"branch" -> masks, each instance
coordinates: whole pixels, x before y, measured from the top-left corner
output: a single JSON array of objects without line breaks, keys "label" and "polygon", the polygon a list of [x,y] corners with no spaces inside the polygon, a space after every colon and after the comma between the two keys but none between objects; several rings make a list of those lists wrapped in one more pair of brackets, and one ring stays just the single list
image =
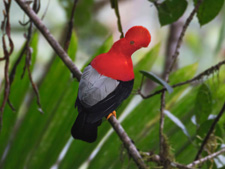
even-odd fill
[{"label": "branch", "polygon": [[[169,30],[169,35],[167,41],[165,57],[164,68],[162,75],[162,77],[165,77],[166,73],[167,73],[168,67],[169,66],[171,65],[172,57],[176,49],[176,45],[179,38],[180,33],[182,30],[183,23],[184,17],[181,17],[179,20],[171,24]],[[177,69],[177,64],[175,66]]]},{"label": "branch", "polygon": [[114,10],[115,8],[115,13],[117,17],[117,21],[118,29],[121,34],[120,38],[123,38],[124,36],[124,34],[122,28],[121,20],[119,12],[118,1],[119,0],[111,0],[111,6]]},{"label": "branch", "polygon": [[[75,65],[63,49],[51,34],[47,28],[42,22],[31,8],[27,5],[26,4],[24,0],[15,0],[19,6],[23,9],[33,22],[40,31],[44,36],[49,43],[55,51],[63,61],[73,74],[73,76],[80,80],[82,74]],[[122,142],[125,144],[128,151],[131,155],[131,156],[139,167],[140,168],[144,169],[147,168],[144,163],[140,155],[135,146],[132,142],[131,140],[122,127],[116,119],[114,116],[110,117],[109,121],[119,136]]]},{"label": "branch", "polygon": [[218,122],[223,114],[225,110],[225,102],[221,110],[213,122],[205,138],[202,143],[200,148],[195,158],[195,161],[198,160],[204,148],[207,143],[207,142],[215,127],[215,126]]},{"label": "branch", "polygon": [[[225,153],[225,148],[222,148],[220,151],[216,152],[205,157],[195,161],[187,165],[182,164],[174,162],[170,162],[170,166],[175,167],[181,169],[195,169],[197,168],[193,168],[197,165],[201,164],[218,156],[223,153]],[[159,155],[151,153],[152,152],[140,152],[141,156],[145,159],[147,160],[145,161],[150,161],[154,162],[158,164],[160,164],[160,163],[162,159]]]},{"label": "branch", "polygon": [[64,45],[64,50],[67,51],[69,47],[70,42],[72,34],[73,27],[74,23],[74,16],[76,7],[78,0],[74,0],[74,4],[73,5],[71,14],[70,19],[68,23],[68,30],[66,38]]},{"label": "branch", "polygon": [[24,11],[30,18],[43,35],[55,51],[65,64],[70,70],[73,75],[73,77],[78,78],[76,79],[80,80],[81,74],[80,70],[75,66],[73,62],[67,54],[60,45],[55,39],[52,35],[48,29],[43,23],[39,17],[38,19],[38,17],[34,11],[28,6],[24,0],[15,0],[17,3]]},{"label": "branch", "polygon": [[[152,152],[140,152],[142,157],[147,161],[149,162],[153,162],[159,165],[159,167],[160,167],[162,159],[159,155],[151,153]],[[174,162],[169,162],[169,165],[176,168],[181,169],[194,169],[196,168],[186,166],[186,165]]]},{"label": "branch", "polygon": [[[3,20],[1,23],[1,31],[3,32],[2,39],[2,43],[3,47],[4,57],[0,59],[0,61],[3,60],[5,60],[4,74],[5,81],[4,96],[4,98],[0,108],[0,130],[2,126],[2,121],[4,109],[9,96],[10,90],[10,85],[9,76],[8,74],[10,57],[14,49],[14,45],[12,40],[11,37],[11,33],[10,16],[10,12],[11,0],[9,0],[7,3],[5,0],[3,1],[5,8],[5,9],[3,12]],[[9,45],[9,50],[7,49],[6,42],[6,37],[7,37]]]},{"label": "branch", "polygon": [[[191,13],[187,19],[184,25],[178,40],[176,47],[176,49],[173,56],[172,57],[172,61],[170,66],[169,66],[167,71],[165,75],[165,81],[168,82],[169,80],[169,75],[172,70],[177,58],[179,54],[179,50],[184,36],[187,29],[187,28],[192,20],[194,15],[197,11],[199,7],[203,0],[198,0],[196,5]],[[164,117],[165,99],[165,91],[163,91],[161,97],[160,117],[160,128],[159,132],[160,140],[160,154],[162,158],[164,154],[163,147],[165,143],[165,139],[163,134],[164,122]]]},{"label": "branch", "polygon": [[187,165],[187,167],[191,167],[195,166],[199,164],[201,164],[205,162],[214,158],[223,153],[225,153],[225,148],[222,148],[220,151],[216,152],[205,157],[195,161]]},{"label": "branch", "polygon": [[126,148],[133,159],[139,168],[144,169],[146,169],[147,168],[140,154],[135,146],[132,142],[132,141],[127,134],[123,128],[118,122],[116,118],[113,116],[111,116],[109,120],[110,123],[123,142]]},{"label": "branch", "polygon": [[[217,71],[219,71],[220,67],[225,64],[225,60],[222,61],[215,65],[207,69],[198,75],[193,78],[186,81],[175,84],[170,87],[174,88],[178,87],[194,82],[200,80],[205,76],[208,76],[212,74]],[[164,88],[162,89],[157,91],[151,94],[146,96],[143,94],[142,94],[140,89],[139,88],[138,93],[143,99],[147,99],[158,94],[163,93],[161,92],[166,91],[166,88]]]},{"label": "branch", "polygon": [[194,8],[189,16],[186,21],[184,25],[181,33],[178,40],[176,47],[176,49],[173,56],[172,57],[173,60],[167,72],[167,75],[168,73],[169,75],[172,70],[177,58],[179,54],[179,50],[181,46],[181,44],[183,40],[183,38],[187,29],[195,14],[198,10],[198,9],[201,4],[203,0],[198,0]]}]

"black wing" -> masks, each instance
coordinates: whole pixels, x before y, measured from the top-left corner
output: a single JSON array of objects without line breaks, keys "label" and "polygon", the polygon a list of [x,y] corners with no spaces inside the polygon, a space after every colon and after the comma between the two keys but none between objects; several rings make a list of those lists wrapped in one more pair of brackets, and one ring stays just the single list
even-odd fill
[{"label": "black wing", "polygon": [[78,106],[78,112],[83,113],[83,112],[87,113],[86,123],[94,123],[100,120],[115,110],[130,94],[132,90],[133,86],[134,80],[130,80],[132,81],[128,81],[124,82],[125,81],[119,81],[119,84],[113,92],[111,93],[105,98],[96,104],[90,107],[86,107],[83,105],[81,103],[78,97],[77,96],[76,104],[77,108]]}]

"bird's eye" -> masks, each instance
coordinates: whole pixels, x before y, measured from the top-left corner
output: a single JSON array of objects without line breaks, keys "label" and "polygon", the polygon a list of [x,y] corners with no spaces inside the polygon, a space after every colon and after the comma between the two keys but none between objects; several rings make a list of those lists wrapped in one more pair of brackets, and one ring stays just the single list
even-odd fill
[{"label": "bird's eye", "polygon": [[130,43],[132,46],[135,42],[134,41],[130,41]]}]

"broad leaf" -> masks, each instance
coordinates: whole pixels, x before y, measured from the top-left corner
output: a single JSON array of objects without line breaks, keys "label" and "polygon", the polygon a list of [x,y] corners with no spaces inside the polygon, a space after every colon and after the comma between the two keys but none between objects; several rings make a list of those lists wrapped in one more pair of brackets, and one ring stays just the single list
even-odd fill
[{"label": "broad leaf", "polygon": [[182,16],[185,11],[187,7],[187,3],[186,0],[166,0],[162,3],[157,5],[159,19],[161,26],[163,26],[169,24],[170,24],[176,21]]},{"label": "broad leaf", "polygon": [[166,82],[156,75],[151,72],[149,72],[141,70],[140,73],[141,73],[148,78],[161,85],[165,87],[169,93],[172,93],[173,92],[173,88]]},{"label": "broad leaf", "polygon": [[[215,18],[218,14],[223,6],[224,2],[224,0],[203,0],[203,1],[199,8],[197,12],[197,16],[200,24],[201,26],[208,23],[209,22]],[[194,0],[195,4],[196,4],[198,0]]]},{"label": "broad leaf", "polygon": [[76,56],[78,45],[78,41],[75,31],[73,31],[72,34],[69,47],[68,50],[68,54],[73,61]]},{"label": "broad leaf", "polygon": [[164,110],[165,115],[168,115],[166,116],[174,122],[174,124],[175,124],[179,127],[188,138],[190,138],[190,133],[189,135],[188,131],[185,126],[181,121],[180,119],[175,116],[170,112],[166,110]]},{"label": "broad leaf", "polygon": [[208,119],[208,117],[212,111],[212,99],[211,92],[209,88],[206,84],[202,84],[199,89],[198,92],[196,99],[195,107],[195,111],[197,123],[198,124],[200,125]]}]

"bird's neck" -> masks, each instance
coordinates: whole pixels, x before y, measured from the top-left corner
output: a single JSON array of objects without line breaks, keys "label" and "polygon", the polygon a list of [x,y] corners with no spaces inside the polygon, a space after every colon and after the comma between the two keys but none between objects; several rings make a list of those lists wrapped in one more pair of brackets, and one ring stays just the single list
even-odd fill
[{"label": "bird's neck", "polygon": [[131,46],[129,41],[124,38],[123,38],[119,40],[114,43],[112,47],[109,51],[108,53],[111,54],[111,53],[115,53],[119,54],[119,53],[125,56],[126,57],[131,57],[131,56],[137,49]]}]

